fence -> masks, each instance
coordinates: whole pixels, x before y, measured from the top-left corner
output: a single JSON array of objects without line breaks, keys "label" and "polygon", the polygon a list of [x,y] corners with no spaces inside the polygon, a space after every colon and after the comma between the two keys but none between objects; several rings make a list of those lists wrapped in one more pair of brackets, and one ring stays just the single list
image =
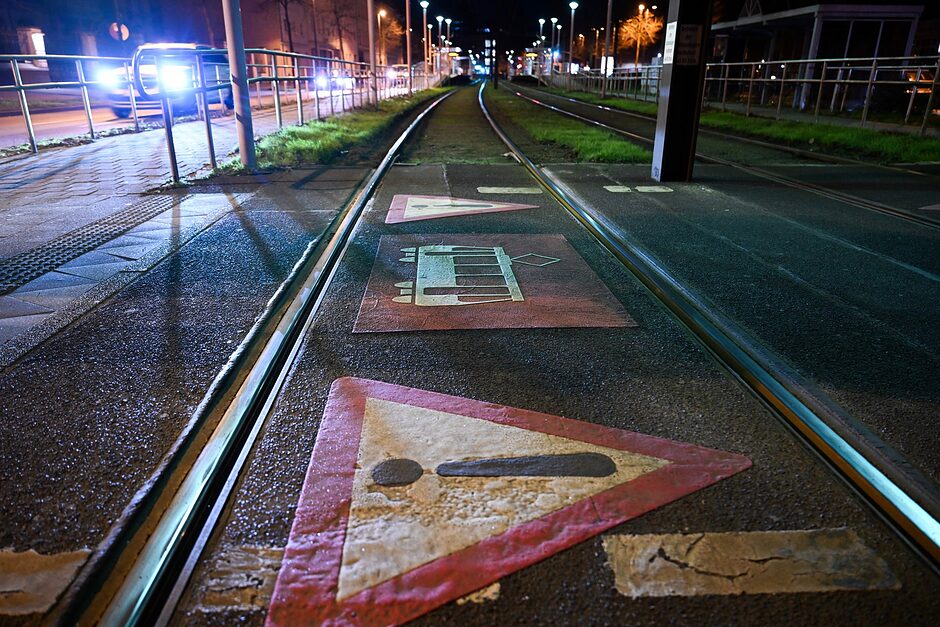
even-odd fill
[{"label": "fence", "polygon": [[[764,115],[772,114],[775,119],[780,119],[785,105],[791,110],[811,115],[815,123],[825,116],[858,116],[861,126],[867,125],[873,112],[902,121],[904,125],[919,124],[921,134],[925,134],[927,125],[937,103],[938,77],[940,73],[940,56],[916,57],[881,57],[772,61],[706,64],[704,104],[726,110],[739,110],[749,117],[758,110]],[[663,68],[655,65],[638,68],[620,68],[608,77],[607,94],[656,102]],[[550,80],[555,87],[598,93],[602,90],[603,78],[597,70],[571,75],[553,73]]]},{"label": "fence", "polygon": [[[30,110],[28,94],[37,90],[78,89],[87,121],[89,137],[96,138],[90,95],[93,89],[107,93],[109,104],[117,116],[131,119],[137,132],[141,131],[140,116],[141,110],[158,109],[162,114],[171,172],[175,182],[179,177],[173,134],[173,119],[194,113],[204,120],[209,159],[213,168],[217,168],[210,109],[217,104],[225,116],[232,107],[232,90],[226,50],[190,46],[155,46],[139,48],[133,59],[69,55],[0,55],[0,65],[9,67],[11,80],[0,86],[0,92],[16,92],[30,149],[36,154],[39,148]],[[444,73],[425,73],[423,62],[410,68],[378,66],[374,78],[367,64],[315,56],[263,49],[247,49],[249,87],[255,108],[273,107],[278,129],[284,126],[285,105],[294,105],[297,124],[303,124],[309,119],[320,119],[408,92],[408,72],[414,89],[434,87],[444,79]],[[21,70],[25,67],[42,69],[48,80],[24,81]]]}]

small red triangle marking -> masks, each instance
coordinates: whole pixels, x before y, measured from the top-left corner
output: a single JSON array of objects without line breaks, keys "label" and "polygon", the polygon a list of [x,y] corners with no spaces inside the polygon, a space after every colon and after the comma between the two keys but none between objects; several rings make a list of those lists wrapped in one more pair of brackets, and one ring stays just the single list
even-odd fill
[{"label": "small red triangle marking", "polygon": [[487,200],[455,198],[444,196],[398,194],[394,196],[385,219],[386,224],[391,224],[447,217],[510,211],[533,208],[538,208],[534,205],[500,202]]},{"label": "small red triangle marking", "polygon": [[[317,438],[267,617],[267,625],[333,624],[354,625],[380,625],[401,624],[630,519],[747,469],[752,463],[744,456],[590,423],[364,379],[344,378],[334,381]],[[434,558],[338,599],[344,547],[348,539],[351,506],[369,400],[420,411],[443,412],[454,420],[483,421],[482,428],[509,427],[511,432],[531,431],[532,437],[572,443],[667,462],[626,481],[440,557]]]}]

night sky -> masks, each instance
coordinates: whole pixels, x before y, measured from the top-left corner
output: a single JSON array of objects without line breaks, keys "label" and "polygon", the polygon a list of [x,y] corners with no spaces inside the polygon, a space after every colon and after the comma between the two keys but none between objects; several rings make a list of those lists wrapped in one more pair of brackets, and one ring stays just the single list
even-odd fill
[{"label": "night sky", "polygon": [[[522,49],[538,37],[538,18],[558,17],[563,25],[564,41],[567,41],[570,16],[569,0],[429,0],[431,4],[428,10],[429,22],[438,14],[454,19],[452,38],[457,46],[473,47],[483,38],[475,33],[486,27],[497,32],[500,49]],[[580,5],[576,12],[575,32],[587,34],[590,28],[605,26],[607,0],[579,0]],[[935,2],[926,2],[915,0],[839,0],[838,4],[926,5],[924,17],[929,18],[940,12]],[[825,0],[761,0],[764,14],[820,3]],[[736,19],[745,0],[714,0],[715,12],[721,15],[723,20]],[[634,13],[640,0],[613,0],[613,20],[623,19]],[[647,6],[658,5],[657,14],[665,16],[669,0],[647,2]],[[420,27],[421,11],[415,2],[416,13],[414,17]],[[546,37],[551,22],[546,22]],[[390,4],[395,5],[397,0],[387,0]]]}]

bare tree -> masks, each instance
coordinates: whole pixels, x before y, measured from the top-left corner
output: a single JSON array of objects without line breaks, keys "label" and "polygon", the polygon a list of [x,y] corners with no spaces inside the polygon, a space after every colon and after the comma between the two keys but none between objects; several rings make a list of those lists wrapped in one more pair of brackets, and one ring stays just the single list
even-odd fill
[{"label": "bare tree", "polygon": [[405,32],[404,28],[397,18],[387,11],[386,16],[382,21],[382,30],[379,42],[382,58],[381,64],[388,65],[388,50],[401,44],[401,39]]},{"label": "bare tree", "polygon": [[344,41],[344,35],[349,31],[348,24],[354,20],[356,15],[356,10],[352,4],[345,0],[330,0],[332,21],[338,40],[338,45],[341,59],[346,60]]},{"label": "bare tree", "polygon": [[639,66],[639,56],[641,48],[651,44],[657,40],[664,23],[662,18],[654,15],[647,10],[644,10],[623,23],[618,34],[621,44],[625,46],[635,46],[635,66]]},{"label": "bare tree", "polygon": [[279,21],[283,16],[283,23],[288,39],[288,51],[295,52],[293,40],[292,24],[290,16],[290,6],[294,5],[301,6],[309,6],[309,0],[263,0],[259,4],[264,7],[274,7],[278,13]]}]

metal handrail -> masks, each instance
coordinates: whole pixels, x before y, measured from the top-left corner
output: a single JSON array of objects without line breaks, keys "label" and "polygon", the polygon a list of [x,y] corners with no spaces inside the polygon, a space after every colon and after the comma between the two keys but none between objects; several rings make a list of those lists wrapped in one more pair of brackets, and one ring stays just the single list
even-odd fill
[{"label": "metal handrail", "polygon": [[[925,134],[928,120],[933,110],[940,73],[940,55],[922,56],[862,57],[769,60],[713,63],[706,64],[704,98],[726,111],[730,101],[742,104],[746,117],[752,115],[754,106],[775,105],[775,119],[781,118],[784,100],[791,98],[790,108],[801,111],[812,110],[814,122],[818,122],[823,106],[823,93],[828,95],[828,109],[831,114],[842,114],[857,106],[861,110],[860,125],[866,126],[872,109],[879,105],[874,98],[878,90],[905,90],[896,100],[899,110],[905,100],[904,125],[911,121],[916,101],[924,101],[923,117],[919,122],[921,135]],[[608,78],[610,93],[642,100],[657,100],[663,68],[660,64],[635,68],[617,68]],[[603,75],[597,70],[584,70],[574,75],[551,73],[553,84],[567,86],[585,91],[598,92],[602,90]]]}]

